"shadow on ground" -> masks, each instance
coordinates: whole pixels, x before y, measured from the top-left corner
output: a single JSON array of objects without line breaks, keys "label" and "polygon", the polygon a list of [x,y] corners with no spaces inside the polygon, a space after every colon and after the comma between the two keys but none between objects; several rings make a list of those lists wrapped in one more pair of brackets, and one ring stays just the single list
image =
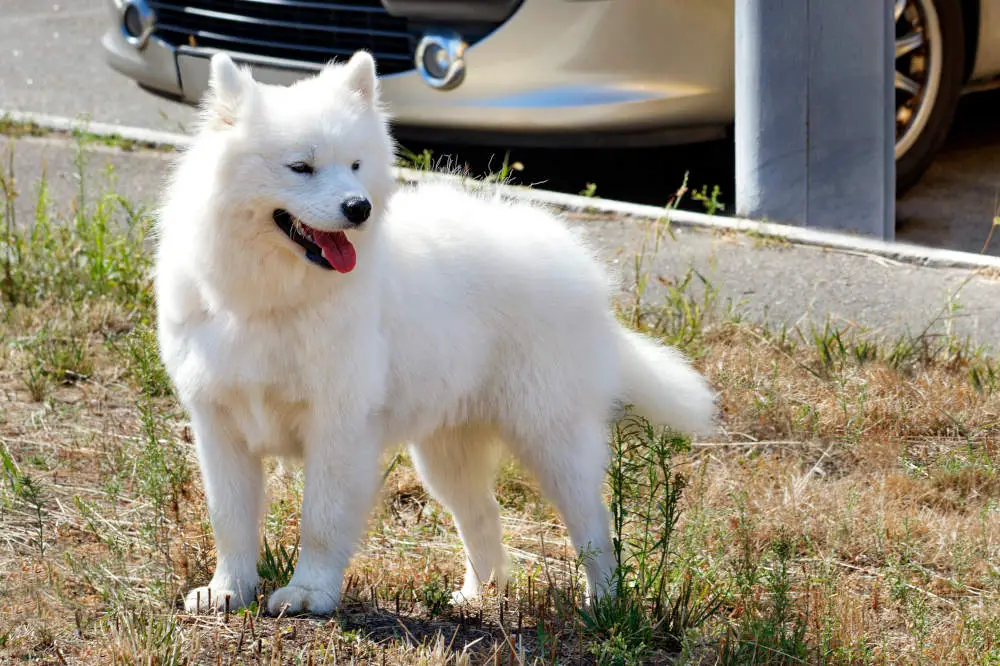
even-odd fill
[{"label": "shadow on ground", "polygon": [[[923,245],[977,253],[983,251],[994,217],[1000,214],[1000,125],[996,121],[1000,107],[1000,90],[967,96],[962,102],[947,143],[922,181],[897,202],[897,239]],[[1000,242],[991,242],[987,252],[1000,257]]]}]

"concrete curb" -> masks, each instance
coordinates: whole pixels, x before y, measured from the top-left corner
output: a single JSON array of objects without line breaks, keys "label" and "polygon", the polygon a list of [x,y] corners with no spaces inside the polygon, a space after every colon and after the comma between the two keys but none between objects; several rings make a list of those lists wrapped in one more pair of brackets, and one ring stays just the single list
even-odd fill
[{"label": "concrete curb", "polygon": [[[520,186],[492,184],[488,186],[507,196],[568,211],[604,213],[651,221],[668,219],[674,225],[711,230],[729,231],[843,252],[868,254],[918,266],[963,269],[1000,269],[1000,257],[924,247],[904,243],[886,242],[872,238],[732,217],[716,216],[618,201],[572,195]],[[0,118],[18,123],[33,124],[41,129],[57,132],[83,131],[102,137],[116,137],[151,146],[183,147],[190,143],[191,137],[183,134],[27,112],[0,110]],[[397,167],[396,174],[401,181],[413,183],[434,180],[463,180],[460,176],[425,172]]]},{"label": "concrete curb", "polygon": [[188,136],[181,134],[113,124],[83,120],[30,112],[8,111],[0,109],[0,119],[23,124],[31,124],[48,131],[71,133],[75,131],[87,132],[93,135],[110,138],[119,138],[150,146],[179,147],[186,146],[192,139]]}]

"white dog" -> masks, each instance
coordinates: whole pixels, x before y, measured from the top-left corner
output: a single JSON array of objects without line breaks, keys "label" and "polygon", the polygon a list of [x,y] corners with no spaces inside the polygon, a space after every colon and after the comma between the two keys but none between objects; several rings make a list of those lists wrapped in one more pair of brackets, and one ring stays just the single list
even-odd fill
[{"label": "white dog", "polygon": [[190,591],[185,605],[242,606],[254,600],[264,491],[262,456],[302,456],[305,478],[299,562],[288,585],[271,593],[268,610],[325,614],[336,609],[343,577],[379,488],[381,454],[389,447],[409,441],[416,467],[430,491],[454,516],[468,558],[462,596],[475,598],[481,583],[502,578],[505,564],[499,509],[492,493],[500,441],[530,470],[561,513],[575,547],[588,552],[585,568],[592,593],[603,591],[614,568],[608,516],[600,494],[608,456],[607,423],[616,402],[628,403],[652,420],[686,432],[711,429],[715,396],[678,353],[622,328],[611,311],[612,284],[598,262],[557,218],[542,210],[437,185],[394,192],[392,141],[380,103],[373,58],[360,51],[345,64],[328,66],[317,76],[285,88],[260,84],[225,55],[214,56],[200,130],[176,166],[160,213],[156,277],[161,354],[193,427],[217,549],[217,566],[209,586]]}]

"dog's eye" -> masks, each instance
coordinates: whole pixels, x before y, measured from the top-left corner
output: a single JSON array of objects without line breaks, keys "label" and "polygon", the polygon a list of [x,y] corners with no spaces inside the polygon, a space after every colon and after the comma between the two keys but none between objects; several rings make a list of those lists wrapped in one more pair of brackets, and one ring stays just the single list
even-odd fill
[{"label": "dog's eye", "polygon": [[353,162],[352,166],[351,164],[352,171],[357,171],[360,169],[361,165],[361,161],[359,160],[354,162]]},{"label": "dog's eye", "polygon": [[296,162],[286,165],[290,170],[296,173],[303,174],[312,174],[316,171],[313,166],[307,163],[303,162]]}]

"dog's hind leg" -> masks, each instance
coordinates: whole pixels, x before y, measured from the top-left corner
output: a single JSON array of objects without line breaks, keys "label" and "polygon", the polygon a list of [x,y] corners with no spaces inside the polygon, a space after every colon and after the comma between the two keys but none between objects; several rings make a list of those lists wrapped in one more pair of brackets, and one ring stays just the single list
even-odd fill
[{"label": "dog's hind leg", "polygon": [[466,553],[466,571],[463,587],[453,595],[457,602],[478,598],[481,584],[489,582],[491,577],[501,588],[505,581],[506,557],[503,546],[499,507],[493,493],[500,450],[494,432],[470,426],[440,431],[423,442],[411,445],[411,452],[417,471],[430,493],[449,510],[453,516]]},{"label": "dog's hind leg", "polygon": [[553,423],[544,428],[521,428],[521,433],[512,433],[511,446],[516,456],[536,477],[543,493],[556,507],[566,524],[571,540],[581,557],[588,580],[589,596],[600,595],[608,591],[615,564],[610,538],[610,515],[602,499],[602,489],[608,458],[608,445],[603,422],[584,416],[577,416],[559,423]]}]

